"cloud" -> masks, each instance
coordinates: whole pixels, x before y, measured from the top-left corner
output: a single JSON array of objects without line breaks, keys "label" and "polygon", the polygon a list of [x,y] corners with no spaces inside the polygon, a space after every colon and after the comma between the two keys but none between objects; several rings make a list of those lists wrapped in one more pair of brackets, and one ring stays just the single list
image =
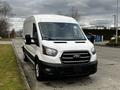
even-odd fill
[{"label": "cloud", "polygon": [[[79,12],[83,15],[95,15],[110,14],[114,12],[115,10],[115,6],[116,2],[113,0],[75,0],[77,1],[71,0],[58,0],[60,1],[52,0],[32,0],[34,1],[30,0],[5,0],[10,3],[13,8],[14,12],[15,13],[19,16],[20,14],[20,17],[23,13],[23,16],[26,16],[30,14],[30,13],[33,14],[35,10],[36,11],[40,13],[55,13],[60,10],[62,11],[60,12],[66,13],[70,13],[70,9],[73,7],[75,7],[79,8]],[[25,12],[26,11],[28,12]]]},{"label": "cloud", "polygon": [[110,24],[111,20],[110,20],[95,20],[97,21],[93,21],[89,24],[97,26],[106,26],[104,25],[109,26],[111,23]]},{"label": "cloud", "polygon": [[13,13],[17,15],[15,16],[21,17],[25,17],[35,14],[47,14],[45,13],[50,14],[48,13],[53,14],[59,12],[59,11],[63,13],[64,14],[70,14],[71,12],[71,8],[73,7],[77,7],[79,10],[79,12],[81,16],[81,21],[83,21],[83,20],[87,22],[97,21],[96,22],[96,23],[99,22],[100,19],[109,24],[111,23],[109,22],[114,23],[112,22],[113,18],[113,14],[115,14],[116,10],[116,0],[115,1],[113,0],[5,0],[10,4],[13,9]]},{"label": "cloud", "polygon": [[[116,2],[114,0],[90,0],[86,3],[88,7],[88,9],[86,10],[89,15],[104,15],[104,14],[113,14],[115,12],[115,9],[116,9]],[[88,10],[88,9],[90,9]]]}]

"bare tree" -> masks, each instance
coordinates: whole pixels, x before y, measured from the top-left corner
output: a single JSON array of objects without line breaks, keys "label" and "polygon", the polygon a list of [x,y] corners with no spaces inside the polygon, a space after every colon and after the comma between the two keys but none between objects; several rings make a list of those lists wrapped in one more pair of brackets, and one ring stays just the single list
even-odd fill
[{"label": "bare tree", "polygon": [[5,1],[0,1],[0,36],[5,37],[9,36],[6,34],[8,34],[8,30],[10,25],[8,22],[8,16],[10,15],[11,9],[10,5]]},{"label": "bare tree", "polygon": [[57,13],[57,14],[62,15],[69,16],[77,20],[78,22],[80,20],[80,16],[79,9],[76,7],[72,7],[70,10],[70,11],[67,15],[66,12],[63,12],[59,10]]},{"label": "bare tree", "polygon": [[8,36],[8,32],[9,24],[7,20],[5,19],[0,19],[0,36],[3,37],[7,37]]},{"label": "bare tree", "polygon": [[8,15],[9,17],[11,10],[11,8],[9,4],[5,1],[1,2],[0,3],[0,17],[3,18],[7,18]]},{"label": "bare tree", "polygon": [[23,31],[21,28],[19,31],[16,31],[16,37],[22,37]]},{"label": "bare tree", "polygon": [[15,28],[14,30],[13,28],[10,34],[10,37],[13,38],[17,37],[16,36]]},{"label": "bare tree", "polygon": [[72,7],[71,12],[71,17],[72,17],[78,21],[80,20],[80,18],[79,9],[76,7]]}]

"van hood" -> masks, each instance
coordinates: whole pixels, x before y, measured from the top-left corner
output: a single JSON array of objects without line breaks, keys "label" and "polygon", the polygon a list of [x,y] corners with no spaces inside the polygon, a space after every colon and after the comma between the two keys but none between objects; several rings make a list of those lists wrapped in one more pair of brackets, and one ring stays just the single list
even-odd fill
[{"label": "van hood", "polygon": [[43,40],[42,43],[42,45],[47,47],[55,49],[59,51],[63,51],[72,50],[89,50],[90,51],[93,46],[94,48],[94,46],[89,40],[83,41],[51,41]]}]

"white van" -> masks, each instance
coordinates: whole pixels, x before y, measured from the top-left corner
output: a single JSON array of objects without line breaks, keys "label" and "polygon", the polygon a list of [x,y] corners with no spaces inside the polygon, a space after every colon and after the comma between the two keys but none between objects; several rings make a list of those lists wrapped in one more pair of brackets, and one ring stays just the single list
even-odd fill
[{"label": "white van", "polygon": [[46,78],[48,76],[73,76],[88,76],[91,74],[92,74],[96,73],[97,69],[97,62],[96,51],[94,45],[89,41],[80,27],[76,20],[70,17],[58,15],[35,15],[28,18],[24,21],[24,29],[23,34],[24,42],[25,42],[22,48],[24,53],[25,58],[23,59],[26,61],[30,60],[35,66],[35,73],[37,80],[42,80]]}]

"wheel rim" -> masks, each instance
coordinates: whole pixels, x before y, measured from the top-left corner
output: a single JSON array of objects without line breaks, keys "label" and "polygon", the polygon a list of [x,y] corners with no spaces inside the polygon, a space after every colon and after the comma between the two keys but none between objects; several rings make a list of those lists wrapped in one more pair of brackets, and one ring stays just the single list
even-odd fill
[{"label": "wheel rim", "polygon": [[40,65],[36,64],[36,76],[39,77],[39,66]]}]

